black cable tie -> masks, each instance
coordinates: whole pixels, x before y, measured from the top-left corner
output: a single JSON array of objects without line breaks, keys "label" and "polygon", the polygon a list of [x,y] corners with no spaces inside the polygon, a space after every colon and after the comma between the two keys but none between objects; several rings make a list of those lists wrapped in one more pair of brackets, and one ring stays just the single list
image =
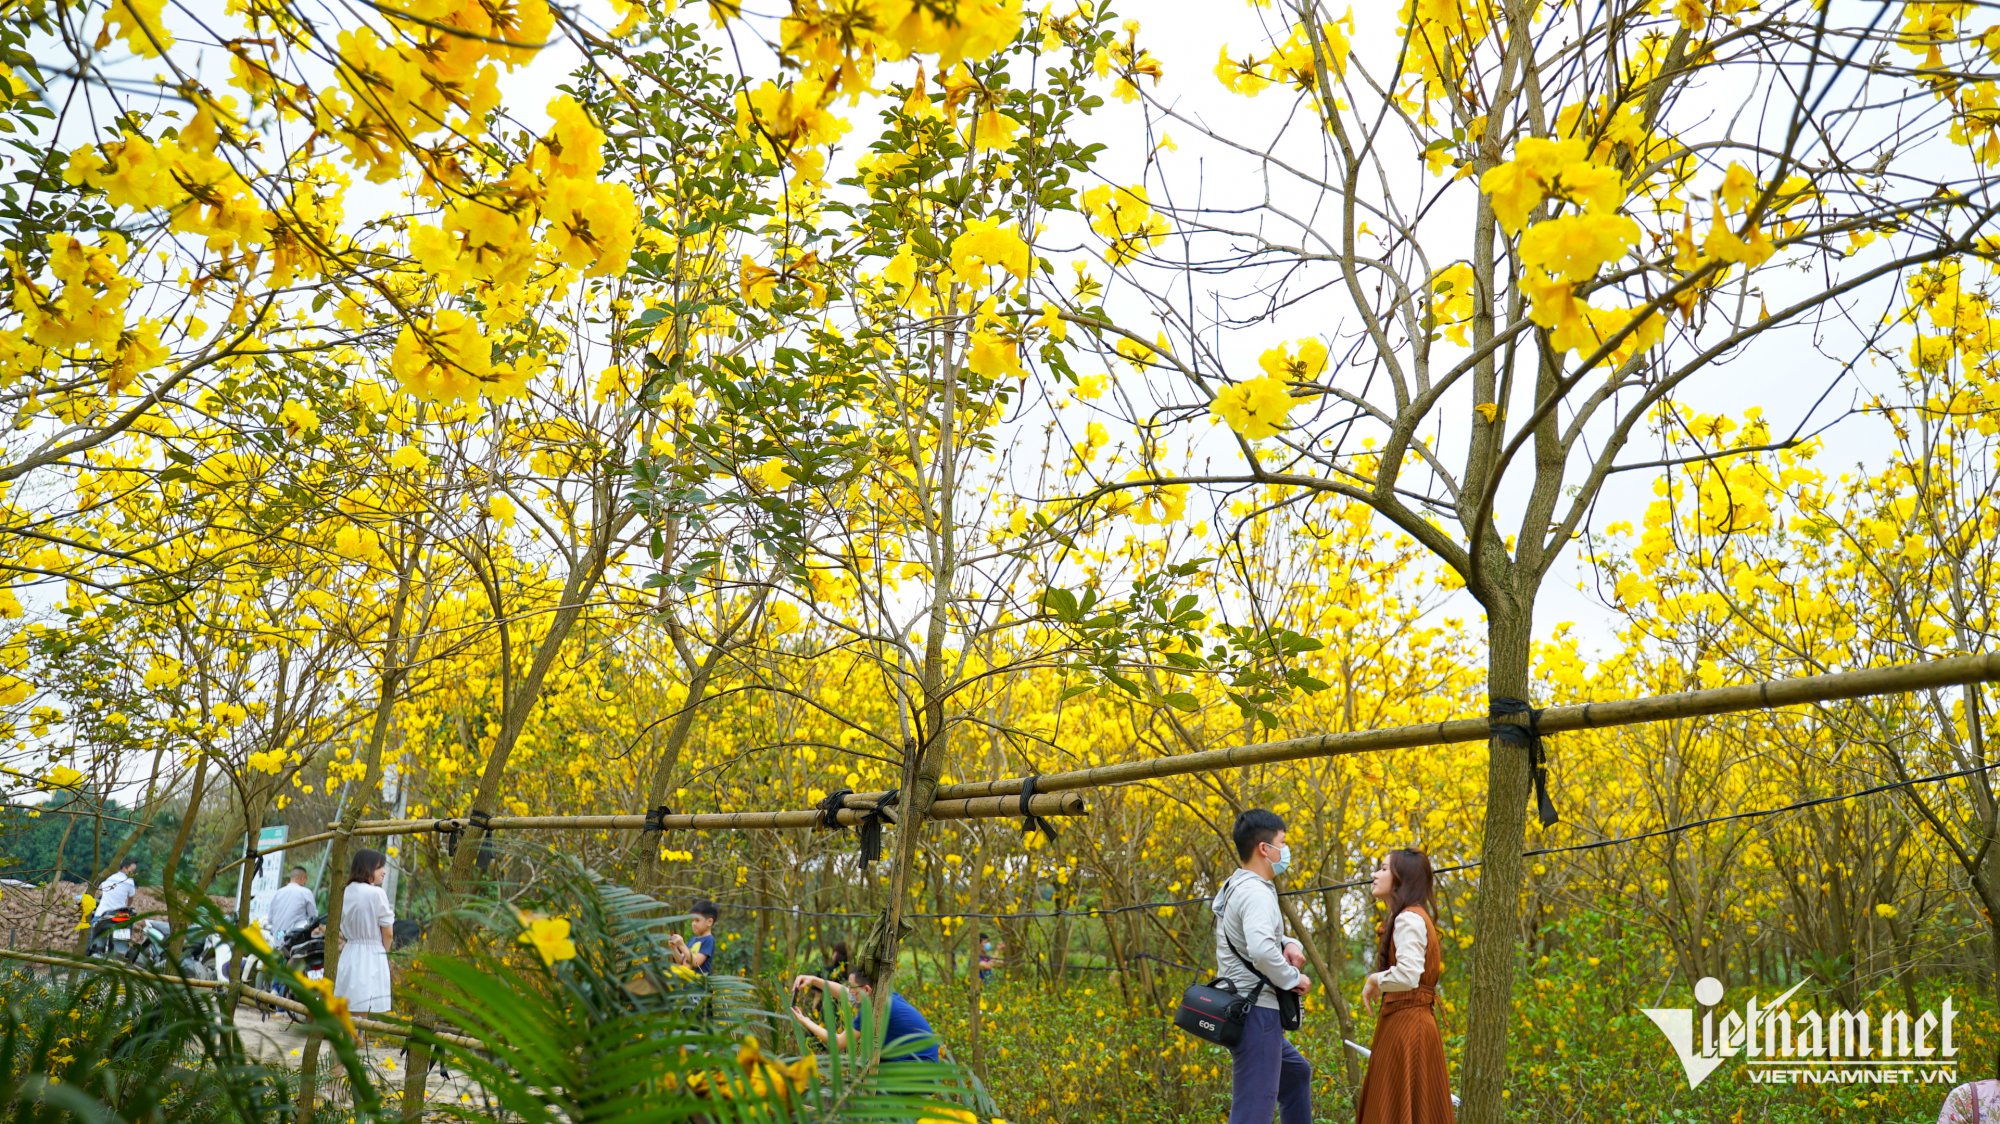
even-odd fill
[{"label": "black cable tie", "polygon": [[492,841],[491,814],[483,810],[475,809],[469,813],[468,820],[472,827],[480,830],[481,834],[476,861],[477,868],[482,871],[486,870],[491,862],[494,854],[494,847]]},{"label": "black cable tie", "polygon": [[[1541,825],[1546,828],[1560,821],[1548,792],[1546,754],[1542,736],[1538,728],[1540,710],[1531,707],[1525,700],[1509,697],[1495,697],[1490,700],[1489,716],[1492,721],[1490,727],[1492,734],[1527,750],[1529,772]],[[1527,720],[1526,725],[1498,720],[1525,714]]]},{"label": "black cable tie", "polygon": [[645,815],[645,822],[642,831],[658,833],[665,830],[664,819],[672,814],[669,804],[663,804],[648,811]]},{"label": "black cable tie", "polygon": [[244,862],[252,866],[251,875],[253,879],[261,875],[264,865],[264,856],[258,848],[255,840],[246,836]]},{"label": "black cable tie", "polygon": [[445,846],[448,857],[454,857],[463,828],[457,821],[449,819],[439,819],[434,822],[433,831],[446,836]]},{"label": "black cable tie", "polygon": [[816,805],[821,814],[819,828],[826,830],[835,830],[840,829],[839,814],[844,808],[844,798],[854,793],[853,789],[843,787],[831,793]]},{"label": "black cable tie", "polygon": [[1018,811],[1023,819],[1022,830],[1024,840],[1038,830],[1042,832],[1049,841],[1053,842],[1058,836],[1057,830],[1047,818],[1036,815],[1031,810],[1031,800],[1035,794],[1039,774],[1030,774],[1023,780]]},{"label": "black cable tie", "polygon": [[889,789],[864,816],[860,824],[859,843],[859,866],[865,869],[878,861],[881,854],[882,826],[886,821],[885,809],[896,804],[899,798],[899,789]]}]

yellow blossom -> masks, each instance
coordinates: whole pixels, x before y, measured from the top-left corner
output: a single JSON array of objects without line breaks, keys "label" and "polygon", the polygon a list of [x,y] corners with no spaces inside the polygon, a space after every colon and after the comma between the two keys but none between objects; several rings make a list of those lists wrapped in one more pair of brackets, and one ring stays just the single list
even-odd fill
[{"label": "yellow blossom", "polygon": [[749,470],[748,477],[754,486],[765,491],[777,491],[789,486],[793,481],[790,463],[781,457],[774,457],[761,462]]},{"label": "yellow blossom", "polygon": [[69,766],[58,765],[51,768],[43,774],[42,781],[45,787],[60,789],[72,789],[81,785],[86,778],[84,773]]},{"label": "yellow blossom", "polygon": [[356,1036],[358,1032],[349,1007],[348,998],[334,994],[334,982],[329,979],[309,979],[303,981],[304,987],[316,996],[334,1018],[339,1026],[351,1037]]},{"label": "yellow blossom", "polygon": [[1288,391],[1285,380],[1268,375],[1223,387],[1215,396],[1210,407],[1212,413],[1224,421],[1233,431],[1249,440],[1259,440],[1273,435],[1282,428],[1295,402]]},{"label": "yellow blossom", "polygon": [[1561,215],[1536,224],[1521,237],[1520,252],[1523,263],[1571,282],[1589,280],[1605,264],[1621,257],[1638,242],[1640,231],[1637,223],[1629,217],[1615,214]]},{"label": "yellow blossom", "polygon": [[1012,223],[1001,218],[971,219],[951,246],[951,267],[954,274],[973,285],[986,284],[988,267],[997,266],[1018,280],[1026,280],[1030,263],[1029,247],[1014,230]]},{"label": "yellow blossom", "polygon": [[517,938],[518,943],[532,946],[546,965],[552,967],[557,963],[576,958],[576,946],[570,936],[571,924],[567,918],[534,917],[529,920],[527,925]]}]

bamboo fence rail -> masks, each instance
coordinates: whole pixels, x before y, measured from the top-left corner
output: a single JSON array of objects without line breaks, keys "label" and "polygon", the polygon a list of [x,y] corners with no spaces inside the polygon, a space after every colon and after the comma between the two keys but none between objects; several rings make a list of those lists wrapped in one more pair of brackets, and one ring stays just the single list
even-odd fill
[{"label": "bamboo fence rail", "polygon": [[[1543,735],[1818,703],[2000,681],[2000,653],[1980,653],[1918,663],[1644,697],[1548,708],[1538,711],[1534,728]],[[1074,791],[1261,764],[1488,740],[1497,724],[1523,724],[1512,718],[1475,717],[1384,729],[1324,734],[1035,775],[1028,811],[1038,817],[1085,815],[1088,809]],[[929,816],[937,820],[1021,817],[1019,796],[1028,777],[941,785]],[[815,828],[824,824],[820,809],[794,811],[678,814],[661,817],[658,830],[681,831]],[[488,829],[565,829],[642,830],[655,826],[647,815],[490,816]],[[446,819],[363,821],[350,831],[358,837],[466,830],[473,826],[467,816]],[[862,823],[887,792],[845,794],[837,820],[843,827]],[[275,851],[331,839],[340,832],[333,830],[289,841]],[[883,819],[895,822],[895,807],[882,810]]]},{"label": "bamboo fence rail", "polygon": [[[817,809],[798,811],[682,814],[662,816],[660,827],[669,831],[696,830],[800,829],[824,826],[823,813]],[[487,825],[493,829],[592,829],[629,830],[648,828],[650,821],[647,815],[613,815],[491,816]],[[961,798],[934,802],[927,819],[952,820],[1021,817],[1019,795],[1012,797]],[[373,821],[356,825],[355,835],[393,835],[435,830],[452,831],[473,827],[468,817],[445,819]],[[1085,800],[1073,793],[1055,793],[1031,797],[1028,811],[1039,816],[1076,816],[1086,814]],[[873,803],[837,812],[838,823],[852,827],[864,821]],[[893,805],[883,810],[884,818],[894,823],[899,810]]]},{"label": "bamboo fence rail", "polygon": [[[673,814],[659,818],[660,831],[804,829],[824,827],[824,814],[819,808],[795,811]],[[559,829],[650,830],[653,818],[643,814],[600,814],[594,815],[491,816],[486,823],[487,830]],[[935,801],[927,818],[948,821],[1021,817],[1019,794],[1011,797],[961,798]],[[468,816],[442,818],[359,821],[348,833],[358,838],[472,830],[475,826]],[[1030,799],[1028,811],[1036,817],[1075,817],[1087,814],[1087,802],[1076,793],[1038,794]],[[341,833],[338,827],[251,852],[256,857],[334,839]],[[874,809],[872,801],[859,807],[848,807],[836,813],[837,822],[845,828],[863,823]],[[891,823],[898,821],[899,809],[893,805],[882,810],[882,818]],[[222,869],[231,869],[245,860],[237,860]]]},{"label": "bamboo fence rail", "polygon": [[[1544,735],[1934,689],[2000,680],[2000,653],[1967,655],[1926,662],[1613,701],[1541,709],[1535,728]],[[1036,792],[1063,791],[1128,784],[1146,780],[1262,764],[1385,750],[1486,741],[1495,724],[1512,720],[1481,717],[1384,729],[1325,734],[1036,775]],[[939,800],[1018,795],[1026,777],[942,785],[936,794]],[[868,807],[881,793],[856,793],[843,798],[847,807]]]}]

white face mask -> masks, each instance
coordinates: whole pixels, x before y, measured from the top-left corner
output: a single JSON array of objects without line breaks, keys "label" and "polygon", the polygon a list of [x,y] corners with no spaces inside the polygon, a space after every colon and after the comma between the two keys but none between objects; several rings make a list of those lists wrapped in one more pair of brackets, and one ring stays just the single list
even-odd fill
[{"label": "white face mask", "polygon": [[1291,861],[1291,851],[1288,843],[1281,844],[1279,857],[1272,864],[1272,872],[1274,876],[1283,875],[1289,868]]}]

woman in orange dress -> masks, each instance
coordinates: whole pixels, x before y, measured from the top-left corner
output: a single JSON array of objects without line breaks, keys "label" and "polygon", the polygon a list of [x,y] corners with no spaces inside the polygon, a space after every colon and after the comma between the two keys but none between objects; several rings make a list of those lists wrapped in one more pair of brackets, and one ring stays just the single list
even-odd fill
[{"label": "woman in orange dress", "polygon": [[1450,1124],[1455,1120],[1441,1035],[1435,1017],[1436,985],[1441,973],[1441,943],[1431,915],[1433,871],[1429,858],[1418,850],[1391,850],[1376,871],[1370,892],[1388,905],[1377,953],[1377,971],[1367,976],[1362,993],[1363,1006],[1371,1010],[1379,997],[1381,1008],[1371,1044],[1371,1054],[1357,1104],[1358,1124]]}]

